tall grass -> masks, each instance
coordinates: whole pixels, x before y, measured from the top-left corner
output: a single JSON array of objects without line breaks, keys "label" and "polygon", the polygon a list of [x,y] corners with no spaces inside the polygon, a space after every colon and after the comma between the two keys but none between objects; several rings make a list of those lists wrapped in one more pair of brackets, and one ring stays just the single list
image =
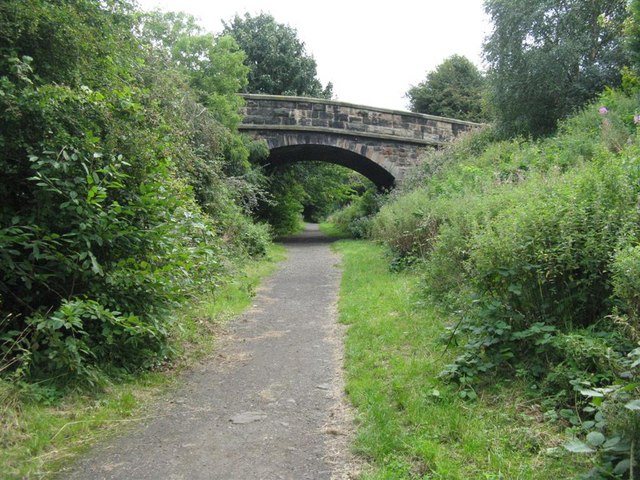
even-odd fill
[{"label": "tall grass", "polygon": [[343,256],[344,269],[339,304],[340,320],[348,325],[346,347],[347,391],[358,412],[359,431],[355,447],[359,453],[369,459],[371,467],[362,478],[392,480],[426,478],[466,479],[475,478],[541,479],[568,478],[585,467],[584,459],[572,459],[566,454],[553,448],[563,441],[562,430],[544,421],[539,406],[529,401],[522,383],[503,383],[504,389],[486,389],[472,402],[461,398],[459,389],[438,376],[445,365],[453,360],[460,347],[451,346],[448,350],[442,338],[446,331],[446,316],[431,304],[423,303],[419,294],[420,279],[416,273],[405,271],[397,273],[390,272],[382,248],[365,241],[339,241],[336,248]]}]

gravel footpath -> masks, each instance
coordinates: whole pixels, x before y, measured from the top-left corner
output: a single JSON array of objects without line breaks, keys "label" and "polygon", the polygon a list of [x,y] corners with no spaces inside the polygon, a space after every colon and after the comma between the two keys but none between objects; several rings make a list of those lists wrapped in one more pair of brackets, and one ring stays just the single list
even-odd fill
[{"label": "gravel footpath", "polygon": [[319,232],[316,225],[308,225],[305,233],[285,240],[289,257],[258,291],[253,308],[230,324],[213,357],[185,375],[178,388],[156,408],[153,417],[120,437],[96,448],[61,477],[73,479],[217,479],[225,480],[280,479],[344,479],[357,478],[358,465],[348,451],[353,432],[352,416],[343,395],[342,360],[342,329],[336,322],[336,305],[340,278],[339,259],[329,248],[330,241]]}]

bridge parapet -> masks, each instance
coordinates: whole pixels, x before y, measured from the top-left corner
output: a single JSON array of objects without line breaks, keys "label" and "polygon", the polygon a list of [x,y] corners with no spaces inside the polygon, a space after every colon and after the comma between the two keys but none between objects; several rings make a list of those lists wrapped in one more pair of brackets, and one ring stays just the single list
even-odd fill
[{"label": "bridge parapet", "polygon": [[244,115],[241,129],[250,130],[276,130],[318,132],[377,138],[381,140],[393,140],[416,144],[437,146],[447,143],[462,132],[477,128],[479,124],[429,115],[363,106],[344,102],[314,98],[248,94],[244,96],[246,104],[242,111]]}]

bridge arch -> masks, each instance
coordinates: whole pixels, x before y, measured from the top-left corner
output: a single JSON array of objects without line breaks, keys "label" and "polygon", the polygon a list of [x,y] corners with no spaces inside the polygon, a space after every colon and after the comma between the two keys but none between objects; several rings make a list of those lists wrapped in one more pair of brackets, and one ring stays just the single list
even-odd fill
[{"label": "bridge arch", "polygon": [[340,165],[362,174],[382,190],[389,190],[395,185],[397,172],[393,164],[382,159],[377,162],[373,159],[377,156],[373,152],[369,152],[369,147],[358,142],[354,139],[333,135],[311,133],[304,135],[283,133],[274,135],[273,133],[264,132],[259,136],[266,140],[270,153],[266,162],[267,166],[275,167],[303,161],[320,161]]},{"label": "bridge arch", "polygon": [[253,137],[266,140],[270,153],[267,163],[274,166],[301,161],[322,161],[342,165],[362,174],[383,190],[401,182],[406,171],[410,168],[419,164],[426,149],[439,148],[463,132],[479,127],[481,124],[433,116],[364,106],[324,99],[249,94],[244,96],[246,104],[242,111],[243,117],[240,130]]}]

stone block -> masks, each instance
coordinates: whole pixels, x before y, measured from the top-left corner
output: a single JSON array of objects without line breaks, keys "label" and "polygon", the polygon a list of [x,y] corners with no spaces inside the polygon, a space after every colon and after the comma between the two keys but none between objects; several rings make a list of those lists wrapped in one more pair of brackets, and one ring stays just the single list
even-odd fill
[{"label": "stone block", "polygon": [[333,118],[333,117],[332,113],[323,111],[313,111],[312,114],[312,118],[316,119],[329,120]]},{"label": "stone block", "polygon": [[296,102],[292,101],[273,100],[273,108],[282,108],[286,109],[290,111],[295,110],[296,106]]},{"label": "stone block", "polygon": [[247,124],[253,124],[258,125],[265,124],[265,118],[261,116],[251,115],[245,115],[242,120],[242,123]]},{"label": "stone block", "polygon": [[275,117],[289,117],[291,113],[291,110],[284,108],[274,108],[276,109],[272,110],[272,115]]}]

